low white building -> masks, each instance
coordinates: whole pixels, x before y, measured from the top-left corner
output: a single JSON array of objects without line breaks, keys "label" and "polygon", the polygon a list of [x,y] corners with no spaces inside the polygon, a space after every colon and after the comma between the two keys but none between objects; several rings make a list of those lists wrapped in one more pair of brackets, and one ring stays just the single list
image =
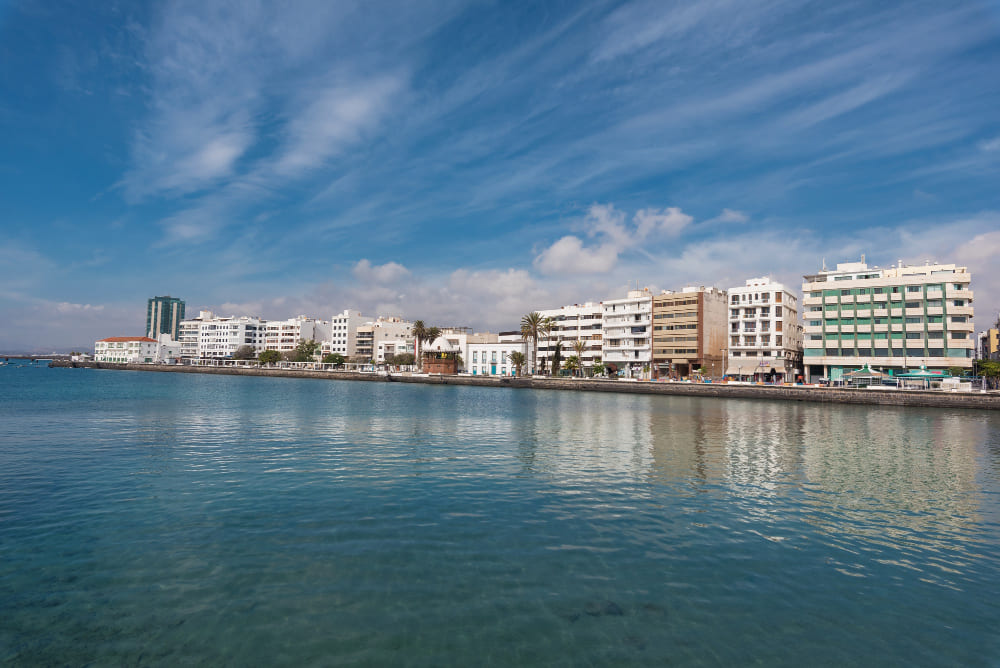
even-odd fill
[{"label": "low white building", "polygon": [[[526,346],[523,340],[513,340],[499,341],[495,334],[493,342],[468,342],[467,347],[467,357],[464,361],[464,368],[473,375],[492,376],[516,376],[516,368],[511,359],[511,355],[516,352],[526,356]],[[522,373],[526,370],[522,366]]]},{"label": "low white building", "polygon": [[648,288],[628,291],[626,298],[602,301],[602,314],[603,360],[605,365],[612,364],[629,378],[649,378],[651,373],[652,355],[651,335],[652,331],[652,295]]},{"label": "low white building", "polygon": [[540,335],[538,349],[539,361],[545,360],[546,368],[550,368],[551,359],[554,355],[557,342],[561,344],[561,358],[564,362],[569,357],[578,355],[573,345],[580,341],[585,345],[580,358],[582,369],[589,369],[603,357],[603,304],[594,302],[587,302],[583,304],[575,304],[539,311],[541,317],[552,320],[552,327],[547,335]]},{"label": "low white building", "polygon": [[154,339],[143,336],[125,336],[123,337],[110,337],[95,342],[95,351],[94,358],[95,362],[116,363],[154,363],[158,361],[159,351],[159,343]]}]

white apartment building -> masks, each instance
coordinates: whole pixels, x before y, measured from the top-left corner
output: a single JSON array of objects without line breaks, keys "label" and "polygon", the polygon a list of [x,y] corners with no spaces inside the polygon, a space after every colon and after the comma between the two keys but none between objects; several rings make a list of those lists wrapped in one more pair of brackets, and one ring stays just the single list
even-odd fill
[{"label": "white apartment building", "polygon": [[332,317],[330,321],[330,335],[328,340],[323,342],[322,350],[323,354],[332,353],[338,353],[347,358],[357,356],[357,332],[359,327],[367,323],[371,319],[362,315],[360,311],[350,309],[346,309],[339,314]]},{"label": "white apartment building", "polygon": [[126,336],[124,337],[110,337],[95,342],[95,353],[94,358],[95,362],[116,363],[154,363],[159,361],[159,349],[160,345],[157,340],[143,336]]},{"label": "white apartment building", "polygon": [[[499,341],[497,335],[489,335],[493,340],[489,342],[481,341],[470,341],[467,345],[467,358],[463,358],[465,369],[473,375],[490,376],[516,376],[516,368],[510,359],[510,355],[516,351],[526,356],[526,345],[522,339]],[[472,335],[482,337],[487,335]],[[526,369],[522,367],[522,374]]]},{"label": "white apartment building", "polygon": [[232,355],[236,350],[245,345],[252,346],[256,355],[265,350],[265,321],[255,317],[217,317],[210,311],[201,311],[198,317],[180,322],[180,332],[181,356],[186,359],[226,358]]},{"label": "white apartment building", "polygon": [[728,289],[729,342],[726,375],[740,380],[785,382],[792,381],[801,374],[802,345],[801,330],[798,318],[798,298],[781,283],[762,277],[748,279],[744,285]]},{"label": "white apartment building", "polygon": [[355,344],[355,356],[367,359],[373,359],[377,362],[384,362],[387,355],[391,355],[414,352],[414,339],[412,333],[413,323],[394,316],[379,318],[358,327],[356,331]]},{"label": "white apartment building", "polygon": [[266,350],[273,350],[281,352],[294,350],[301,341],[315,341],[320,342],[329,341],[331,334],[331,322],[309,318],[303,314],[295,318],[281,321],[270,320],[263,324],[264,330],[264,345]]},{"label": "white apartment building", "polygon": [[197,317],[181,321],[179,328],[179,341],[181,345],[181,357],[185,359],[197,359],[199,356],[198,352],[199,328],[202,322],[206,322],[215,318],[215,314],[210,311],[202,310]]},{"label": "white apartment building", "polygon": [[648,288],[628,291],[626,298],[602,301],[602,327],[603,361],[605,365],[612,364],[629,378],[649,378],[651,373],[652,353],[651,337],[652,325],[652,295]]},{"label": "white apartment building", "polygon": [[898,265],[886,268],[869,267],[862,256],[862,262],[838,264],[836,269],[805,276],[803,285],[804,361],[807,378],[813,382],[822,376],[836,382],[847,371],[866,365],[893,374],[925,367],[930,370],[942,370],[951,367],[971,368],[973,347],[973,293],[970,289],[971,275],[966,268],[952,264]]},{"label": "white apartment building", "polygon": [[590,369],[598,361],[602,359],[603,351],[603,308],[601,303],[587,302],[583,304],[575,304],[539,311],[541,317],[553,320],[552,328],[548,335],[540,335],[538,349],[539,360],[545,360],[546,368],[550,368],[551,361],[557,343],[561,343],[561,358],[564,362],[568,357],[577,355],[573,344],[579,341],[584,343],[585,347],[580,357],[582,369]]}]

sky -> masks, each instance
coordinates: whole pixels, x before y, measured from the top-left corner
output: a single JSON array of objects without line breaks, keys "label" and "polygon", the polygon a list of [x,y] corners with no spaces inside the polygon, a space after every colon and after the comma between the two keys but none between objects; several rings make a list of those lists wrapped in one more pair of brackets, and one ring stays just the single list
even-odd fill
[{"label": "sky", "polygon": [[143,334],[147,298],[158,295],[182,297],[190,314],[329,317],[345,308],[491,331],[514,329],[527,311],[625,296],[629,286],[676,290],[691,284],[730,288],[767,275],[800,291],[803,275],[865,256],[870,266],[933,261],[970,267],[978,330],[994,322],[1000,309],[1000,5],[996,0],[883,2],[747,0],[592,2],[386,1],[167,2],[4,2],[0,13],[0,351],[90,349],[99,337]]}]

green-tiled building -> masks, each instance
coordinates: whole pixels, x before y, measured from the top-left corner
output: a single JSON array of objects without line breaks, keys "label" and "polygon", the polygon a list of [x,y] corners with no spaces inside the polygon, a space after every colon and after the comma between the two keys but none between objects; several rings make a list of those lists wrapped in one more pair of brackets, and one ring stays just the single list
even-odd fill
[{"label": "green-tiled building", "polygon": [[866,365],[895,373],[924,366],[928,369],[971,368],[974,348],[971,275],[965,267],[937,264],[918,266],[869,267],[863,262],[838,264],[836,270],[824,270],[814,275],[807,275],[803,284],[804,364],[808,378],[814,381],[822,376],[837,381],[844,372]]},{"label": "green-tiled building", "polygon": [[184,319],[185,309],[185,302],[181,299],[168,296],[158,296],[149,299],[147,307],[146,332],[148,337],[155,339],[162,333],[170,334],[171,338],[176,341],[180,340],[180,323]]}]

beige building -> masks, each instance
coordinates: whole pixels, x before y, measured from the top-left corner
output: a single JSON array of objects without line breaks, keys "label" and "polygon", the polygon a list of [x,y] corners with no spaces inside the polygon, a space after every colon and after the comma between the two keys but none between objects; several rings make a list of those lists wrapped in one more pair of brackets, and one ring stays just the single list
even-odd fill
[{"label": "beige building", "polygon": [[891,374],[917,369],[942,370],[951,367],[971,368],[974,347],[971,275],[966,268],[951,264],[899,265],[887,268],[869,267],[862,256],[862,262],[838,264],[835,270],[824,269],[816,274],[805,276],[803,285],[804,363],[808,381],[823,378],[838,382],[845,372],[867,365]]},{"label": "beige building", "polygon": [[744,285],[728,289],[729,335],[726,375],[734,379],[754,381],[792,381],[802,373],[802,335],[798,317],[798,299],[790,290],[766,277],[748,279]]},{"label": "beige building", "polygon": [[653,348],[652,352],[655,377],[685,378],[702,367],[705,375],[719,377],[725,374],[727,334],[727,297],[725,291],[712,287],[685,287],[681,292],[664,291],[652,298]]}]

